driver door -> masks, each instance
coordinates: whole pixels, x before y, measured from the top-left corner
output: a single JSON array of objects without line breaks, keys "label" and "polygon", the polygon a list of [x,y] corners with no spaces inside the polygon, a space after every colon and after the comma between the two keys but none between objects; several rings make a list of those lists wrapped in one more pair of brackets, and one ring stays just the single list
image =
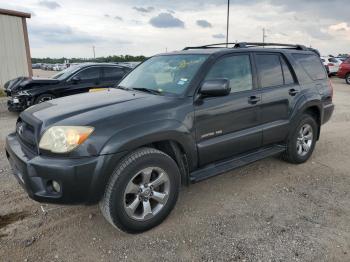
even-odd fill
[{"label": "driver door", "polygon": [[260,147],[262,142],[262,131],[259,126],[260,114],[259,107],[261,96],[257,91],[252,69],[251,58],[250,54],[233,55],[225,56],[216,61],[205,78],[205,80],[220,79],[224,78],[230,80],[231,93],[226,96],[211,97],[201,98],[195,102],[195,125],[197,145],[199,157],[199,162],[201,166],[220,160],[234,156]]}]

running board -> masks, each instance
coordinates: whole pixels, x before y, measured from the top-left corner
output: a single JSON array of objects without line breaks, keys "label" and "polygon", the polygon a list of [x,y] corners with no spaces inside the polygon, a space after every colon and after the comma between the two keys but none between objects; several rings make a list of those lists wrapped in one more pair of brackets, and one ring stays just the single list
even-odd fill
[{"label": "running board", "polygon": [[195,171],[190,174],[190,182],[195,183],[209,178],[229,171],[233,169],[241,167],[259,160],[272,156],[276,155],[285,151],[287,147],[280,145],[276,145],[274,146],[260,149],[256,151],[230,159],[212,164],[210,164],[200,169]]}]

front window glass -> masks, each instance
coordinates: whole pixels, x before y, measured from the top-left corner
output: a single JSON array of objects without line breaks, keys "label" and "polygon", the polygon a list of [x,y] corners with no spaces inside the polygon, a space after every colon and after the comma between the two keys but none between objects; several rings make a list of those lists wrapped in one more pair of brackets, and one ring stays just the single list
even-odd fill
[{"label": "front window glass", "polygon": [[79,67],[77,66],[71,66],[66,69],[56,74],[51,77],[53,79],[62,80],[67,78],[73,73],[79,69]]},{"label": "front window glass", "polygon": [[180,94],[184,92],[200,67],[207,58],[209,56],[202,54],[194,55],[172,55],[156,56],[149,59],[143,63],[126,76],[119,85],[125,88],[135,88],[150,89],[161,93]]}]

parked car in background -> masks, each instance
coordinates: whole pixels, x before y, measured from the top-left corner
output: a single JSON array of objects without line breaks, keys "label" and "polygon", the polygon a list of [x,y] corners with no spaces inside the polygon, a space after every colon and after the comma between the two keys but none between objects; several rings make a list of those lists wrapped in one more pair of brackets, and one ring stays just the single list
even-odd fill
[{"label": "parked car in background", "polygon": [[12,80],[5,84],[5,91],[9,97],[8,104],[9,111],[22,111],[32,105],[60,97],[87,92],[112,87],[118,83],[123,77],[127,73],[132,69],[112,64],[100,64],[88,63],[70,67],[58,73],[51,78],[47,79],[39,78],[31,78],[23,77]]},{"label": "parked car in background", "polygon": [[61,71],[67,68],[67,65],[63,64],[56,64],[53,66],[53,70],[56,71]]},{"label": "parked car in background", "polygon": [[309,159],[320,136],[321,126],[330,119],[334,108],[332,101],[333,89],[321,62],[318,51],[304,46],[276,44],[287,48],[272,48],[273,44],[261,43],[236,43],[233,48],[224,48],[222,44],[187,48],[181,51],[153,56],[131,71],[116,88],[94,94],[89,93],[58,99],[34,106],[20,114],[15,131],[6,138],[6,155],[19,182],[32,198],[37,201],[64,204],[100,203],[100,209],[105,217],[113,226],[132,233],[142,232],[158,225],[167,217],[176,204],[181,185],[200,181],[267,157],[282,154],[284,160],[296,164],[304,163]]},{"label": "parked car in background", "polygon": [[328,74],[331,76],[332,76],[336,75],[339,69],[339,67],[342,62],[342,61],[336,58],[332,57],[323,57],[325,56],[321,57],[321,60],[328,70]]},{"label": "parked car in background", "polygon": [[337,74],[338,77],[346,80],[346,83],[350,85],[350,57],[349,57],[340,65],[339,70]]},{"label": "parked car in background", "polygon": [[39,63],[35,64],[32,64],[32,69],[40,69],[41,68],[41,64],[37,64]]}]

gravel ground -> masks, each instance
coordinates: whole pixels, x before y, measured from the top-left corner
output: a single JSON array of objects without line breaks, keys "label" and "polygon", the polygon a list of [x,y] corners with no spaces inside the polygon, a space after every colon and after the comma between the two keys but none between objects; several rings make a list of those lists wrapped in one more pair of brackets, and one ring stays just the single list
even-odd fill
[{"label": "gravel ground", "polygon": [[5,136],[14,129],[16,114],[8,113],[4,105],[4,99],[0,100],[0,261],[207,261],[350,261],[350,255],[350,161],[350,87],[338,79],[333,79],[335,88],[335,98],[336,110],[331,121],[322,128],[320,140],[311,159],[307,163],[300,165],[292,165],[275,158],[266,159],[200,183],[183,188],[175,209],[164,223],[154,229],[140,235],[129,235],[116,230],[104,220],[97,206],[70,206],[42,205],[29,199],[12,176],[3,148]]}]

